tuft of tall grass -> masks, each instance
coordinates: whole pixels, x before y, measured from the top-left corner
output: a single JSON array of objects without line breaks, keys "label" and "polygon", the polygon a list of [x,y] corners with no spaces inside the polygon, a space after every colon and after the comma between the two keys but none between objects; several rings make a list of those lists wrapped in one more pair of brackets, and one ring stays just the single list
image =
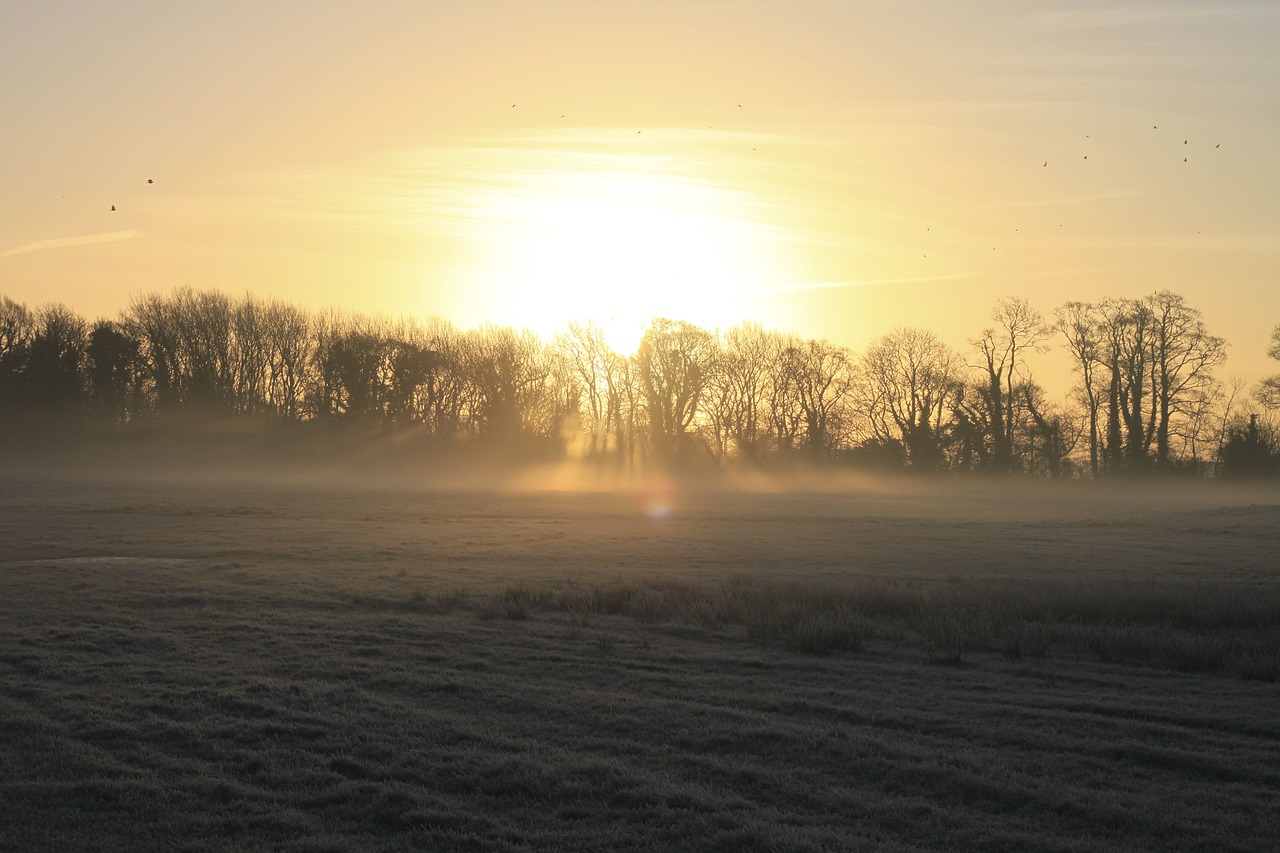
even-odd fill
[{"label": "tuft of tall grass", "polygon": [[535,589],[526,583],[508,585],[500,593],[490,596],[483,601],[478,612],[481,619],[505,618],[511,620],[524,620],[528,618],[532,608],[544,605],[551,600],[551,592],[547,589]]},{"label": "tuft of tall grass", "polygon": [[1252,643],[1240,643],[1232,657],[1232,662],[1237,672],[1246,680],[1254,680],[1275,683],[1280,680],[1280,630],[1273,629],[1254,638]]},{"label": "tuft of tall grass", "polygon": [[1053,640],[1054,628],[1052,622],[1040,622],[1017,618],[1010,618],[999,624],[996,630],[1005,657],[1010,660],[1021,660],[1024,656],[1041,659],[1046,658]]},{"label": "tuft of tall grass", "polygon": [[745,620],[745,629],[748,637],[758,641],[779,643],[788,651],[801,654],[826,655],[836,652],[858,652],[870,631],[867,621],[860,612],[838,602],[823,606],[808,602],[798,605],[794,602],[780,602],[779,606],[765,606],[757,600]]},{"label": "tuft of tall grass", "polygon": [[966,620],[963,611],[933,606],[922,611],[918,619],[918,628],[921,638],[926,661],[931,664],[956,666],[962,664],[966,632]]},{"label": "tuft of tall grass", "polygon": [[[695,625],[707,630],[741,629],[748,639],[803,654],[858,652],[867,638],[878,635],[896,647],[917,642],[928,664],[960,665],[968,652],[990,651],[1013,661],[1047,657],[1052,646],[1087,650],[1104,662],[1147,664],[1188,671],[1236,670],[1245,678],[1275,681],[1280,660],[1280,591],[1248,586],[1118,581],[1000,580],[952,577],[942,581],[855,578],[838,585],[739,577],[718,582],[663,578],[511,585],[482,599],[474,611],[483,619],[525,620],[537,609],[552,609],[567,614],[575,634],[601,617],[626,617],[646,626],[665,623]],[[464,607],[471,593],[462,586],[435,592],[434,603],[441,608]],[[415,586],[406,605],[415,611],[425,608],[426,592]]]},{"label": "tuft of tall grass", "polygon": [[462,606],[470,599],[471,591],[466,586],[454,585],[437,591],[434,596],[434,601],[437,607],[444,609],[454,609]]}]

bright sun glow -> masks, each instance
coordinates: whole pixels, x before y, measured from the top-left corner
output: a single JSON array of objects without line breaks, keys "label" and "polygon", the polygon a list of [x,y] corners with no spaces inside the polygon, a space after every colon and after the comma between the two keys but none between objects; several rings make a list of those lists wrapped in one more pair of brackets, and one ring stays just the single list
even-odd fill
[{"label": "bright sun glow", "polygon": [[511,196],[495,200],[493,214],[501,225],[492,236],[491,256],[477,293],[483,293],[488,313],[548,336],[562,330],[570,320],[593,320],[603,328],[614,349],[632,353],[650,318],[663,316],[686,320],[710,329],[730,327],[745,318],[759,318],[766,289],[776,281],[776,262],[770,257],[763,226],[741,218],[739,193],[650,170],[631,172],[608,170],[540,172],[519,179]]}]

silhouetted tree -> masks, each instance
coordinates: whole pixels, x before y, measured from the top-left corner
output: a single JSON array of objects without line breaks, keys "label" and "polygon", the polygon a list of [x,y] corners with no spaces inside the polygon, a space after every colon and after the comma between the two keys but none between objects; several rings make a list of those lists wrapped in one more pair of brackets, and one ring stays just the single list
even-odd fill
[{"label": "silhouetted tree", "polygon": [[782,337],[754,323],[745,323],[728,331],[724,339],[724,358],[720,379],[725,387],[729,406],[726,418],[726,426],[736,454],[741,459],[757,462],[765,455],[770,436],[768,407],[770,392],[776,381],[773,374],[781,368]]},{"label": "silhouetted tree", "polygon": [[619,416],[615,421],[616,427],[615,444],[618,457],[625,470],[632,471],[645,461],[646,443],[644,408],[644,396],[640,375],[638,355],[614,358],[611,367],[611,391],[616,394]]},{"label": "silhouetted tree", "polygon": [[1059,410],[1046,401],[1043,390],[1036,384],[1028,381],[1016,386],[1015,390],[1022,397],[1024,408],[1030,421],[1023,433],[1026,437],[1027,447],[1025,452],[1026,466],[1029,472],[1042,474],[1052,479],[1060,478],[1069,474],[1072,468],[1070,458],[1084,429],[1082,425],[1083,418],[1073,417],[1070,413]]},{"label": "silhouetted tree", "polygon": [[979,337],[971,342],[981,359],[980,368],[984,375],[988,431],[991,444],[990,467],[998,473],[1009,473],[1015,470],[1015,448],[1018,418],[1016,410],[1023,399],[1013,391],[1016,383],[1026,381],[1024,356],[1027,350],[1037,349],[1050,333],[1041,316],[1023,297],[1009,297],[1000,300],[991,315],[996,327],[984,329]]},{"label": "silhouetted tree", "polygon": [[384,380],[389,347],[388,342],[372,331],[351,329],[338,337],[329,348],[326,368],[330,377],[328,384],[334,391],[334,411],[354,418],[376,418],[382,415],[387,388]]},{"label": "silhouetted tree", "polygon": [[26,306],[15,302],[6,295],[0,298],[0,417],[16,415],[24,404],[22,391],[35,327],[34,318]]},{"label": "silhouetted tree", "polygon": [[[808,382],[803,393],[825,392],[800,375],[807,368],[802,352],[810,343],[763,329],[759,324],[745,323],[727,331],[722,337],[718,363],[704,402],[706,418],[704,429],[717,456],[750,465],[762,464],[771,454],[784,456],[800,438],[803,422],[800,380]],[[835,420],[828,411],[830,404],[825,400],[818,400],[819,408],[813,412],[816,421]],[[824,446],[819,435],[817,447]]]},{"label": "silhouetted tree", "polygon": [[957,388],[960,365],[958,356],[930,332],[909,328],[900,328],[873,343],[863,357],[859,405],[864,415],[873,426],[878,439],[899,438],[905,448],[909,467],[918,470],[933,470],[943,463],[941,438],[948,415],[948,406]]},{"label": "silhouetted tree", "polygon": [[161,412],[195,411],[223,413],[235,411],[236,396],[233,349],[233,314],[230,300],[223,293],[179,288],[168,298],[153,294],[135,298],[124,315],[123,324],[125,331],[140,342],[142,360],[157,410]]},{"label": "silhouetted tree", "polygon": [[82,371],[87,343],[87,322],[61,303],[51,303],[37,309],[26,372],[27,397],[36,409],[68,417],[83,401],[84,384]]},{"label": "silhouetted tree", "polygon": [[808,457],[813,460],[823,460],[833,455],[838,448],[845,425],[845,409],[853,381],[852,361],[848,350],[820,340],[811,340],[788,347],[783,351],[783,365],[787,372],[804,425],[804,446]]},{"label": "silhouetted tree", "polygon": [[182,384],[179,363],[179,346],[177,324],[173,321],[170,302],[159,294],[147,294],[133,298],[125,312],[122,323],[125,333],[139,342],[143,369],[146,376],[146,388],[151,396],[154,410],[163,413],[177,412],[183,407]]},{"label": "silhouetted tree", "polygon": [[260,326],[266,353],[266,369],[265,402],[273,412],[292,420],[302,417],[306,389],[313,376],[312,362],[316,345],[312,332],[312,323],[305,312],[294,306],[278,301],[273,301],[260,308]]},{"label": "silhouetted tree", "polygon": [[708,332],[684,321],[654,319],[642,338],[637,355],[637,366],[648,422],[648,433],[655,461],[661,465],[669,465],[686,450],[690,430],[696,420],[703,395],[717,365],[718,348],[714,337]]},{"label": "silhouetted tree", "polygon": [[[420,418],[424,409],[430,406],[434,376],[441,362],[437,353],[416,342],[397,337],[391,341],[390,358],[390,385],[387,395],[387,417],[394,421],[408,422]],[[420,397],[425,391],[427,399]]]},{"label": "silhouetted tree", "polygon": [[521,438],[553,438],[559,431],[556,408],[548,405],[550,365],[542,343],[534,333],[505,327],[487,326],[470,336],[468,371],[472,384],[471,409],[477,434],[488,439],[509,443]]},{"label": "silhouetted tree", "polygon": [[[1280,373],[1261,380],[1255,392],[1255,396],[1262,405],[1268,409],[1273,410],[1280,409]],[[1272,360],[1280,361],[1280,323],[1272,329],[1268,351],[1268,355]]]},{"label": "silhouetted tree", "polygon": [[171,320],[176,326],[179,345],[177,351],[184,402],[187,408],[220,413],[234,410],[235,394],[233,379],[233,314],[230,300],[225,294],[215,291],[199,291],[183,288],[176,291],[172,299]]},{"label": "silhouetted tree", "polygon": [[447,321],[433,319],[422,333],[422,345],[434,354],[434,369],[429,372],[426,385],[421,390],[421,417],[431,435],[442,441],[453,441],[464,432],[464,405],[469,385],[466,377],[464,355],[466,338]]},{"label": "silhouetted tree", "polygon": [[585,454],[590,458],[602,458],[608,453],[611,440],[617,433],[621,416],[621,397],[616,386],[618,378],[617,362],[620,357],[608,344],[603,329],[596,323],[571,322],[566,332],[557,339],[556,346],[572,369],[580,385],[582,402],[581,423],[587,444]]},{"label": "silhouetted tree", "polygon": [[1258,414],[1250,414],[1247,425],[1239,421],[1229,428],[1227,438],[1220,451],[1220,476],[1227,479],[1258,479],[1275,477],[1280,471],[1280,440],[1273,426],[1260,424]]},{"label": "silhouetted tree", "polygon": [[102,422],[118,424],[126,422],[137,413],[142,389],[143,368],[140,342],[128,334],[118,324],[100,319],[89,334],[86,357],[90,404],[96,418]]},{"label": "silhouetted tree", "polygon": [[865,470],[879,472],[891,472],[903,470],[907,464],[905,448],[898,439],[882,439],[873,437],[861,440],[846,451],[845,458],[850,465]]},{"label": "silhouetted tree", "polygon": [[782,353],[801,345],[801,341],[796,335],[778,335],[775,339],[776,352],[775,363],[767,373],[767,397],[769,430],[773,454],[782,459],[788,459],[802,442],[805,424],[794,372],[788,368]]},{"label": "silhouetted tree", "polygon": [[1187,305],[1182,297],[1169,291],[1159,291],[1146,299],[1152,320],[1152,349],[1153,403],[1156,415],[1155,437],[1157,450],[1156,465],[1166,471],[1172,463],[1170,451],[1171,421],[1178,415],[1195,419],[1209,403],[1216,383],[1212,370],[1226,360],[1226,339],[1208,334],[1201,311]]},{"label": "silhouetted tree", "polygon": [[957,381],[951,393],[951,403],[953,418],[944,440],[955,468],[967,471],[985,471],[993,469],[992,458],[992,411],[998,403],[992,399],[990,384],[980,380],[976,382]]},{"label": "silhouetted tree", "polygon": [[1102,402],[1108,395],[1108,389],[1099,383],[1099,377],[1104,374],[1107,366],[1101,355],[1103,348],[1101,321],[1096,306],[1081,302],[1068,302],[1056,311],[1056,328],[1065,339],[1067,347],[1073,358],[1073,369],[1080,377],[1079,395],[1086,413],[1090,472],[1095,479],[1101,473],[1099,415]]},{"label": "silhouetted tree", "polygon": [[270,354],[265,304],[247,294],[243,301],[231,306],[230,391],[230,407],[237,414],[259,415],[268,409],[267,397],[268,393]]}]

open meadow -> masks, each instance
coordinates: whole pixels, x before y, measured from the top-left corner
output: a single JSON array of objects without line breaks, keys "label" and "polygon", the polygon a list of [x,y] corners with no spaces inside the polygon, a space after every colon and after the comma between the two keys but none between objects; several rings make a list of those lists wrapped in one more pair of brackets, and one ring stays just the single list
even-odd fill
[{"label": "open meadow", "polygon": [[1154,489],[1083,484],[848,484],[838,489],[680,488],[660,483],[626,489],[436,488],[313,480],[42,477],[17,472],[0,481],[0,845],[5,850],[919,850],[1277,850],[1280,836],[1280,494],[1191,483]]}]

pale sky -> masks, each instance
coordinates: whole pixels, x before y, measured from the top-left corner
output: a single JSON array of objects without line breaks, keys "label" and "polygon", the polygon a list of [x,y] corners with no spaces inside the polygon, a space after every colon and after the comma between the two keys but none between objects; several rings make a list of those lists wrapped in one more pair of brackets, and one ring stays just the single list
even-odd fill
[{"label": "pale sky", "polygon": [[[0,17],[0,293],[31,306],[56,299],[90,317],[114,317],[133,295],[187,286],[282,298],[304,306],[447,318],[464,327],[491,321],[552,333],[570,319],[595,318],[619,331],[657,313],[722,328],[744,319],[854,347],[901,324],[930,328],[958,349],[979,333],[998,297],[1022,294],[1047,315],[1065,300],[1180,292],[1233,347],[1226,370],[1252,380],[1275,371],[1264,350],[1280,312],[1280,5],[1271,0],[1240,2],[836,2],[832,0],[333,2],[287,0],[12,2]],[[1043,369],[1065,381],[1065,353]]]}]

